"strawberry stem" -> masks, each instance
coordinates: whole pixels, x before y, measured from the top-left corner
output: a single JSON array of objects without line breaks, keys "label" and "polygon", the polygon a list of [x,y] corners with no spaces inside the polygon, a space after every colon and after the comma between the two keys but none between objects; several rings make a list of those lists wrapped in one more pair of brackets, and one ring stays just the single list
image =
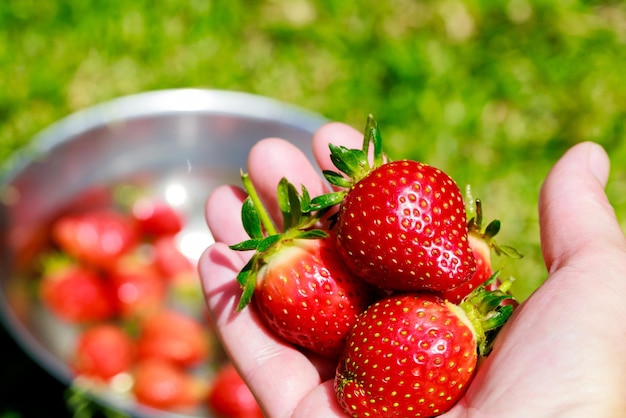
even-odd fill
[{"label": "strawberry stem", "polygon": [[372,114],[369,114],[367,119],[364,138],[363,145],[363,151],[366,156],[369,154],[369,149],[370,143],[374,146],[373,160],[373,166],[369,167],[371,169],[379,167],[384,164],[384,156],[382,146],[382,139],[378,125]]},{"label": "strawberry stem", "polygon": [[265,230],[268,235],[277,235],[277,230],[259,196],[248,174],[241,171],[241,177],[244,188],[248,194],[248,195],[257,211],[260,220]]},{"label": "strawberry stem", "polygon": [[475,207],[474,199],[472,191],[471,186],[470,184],[466,184],[465,189],[465,199],[467,220],[471,219],[475,217],[476,205]]},{"label": "strawberry stem", "polygon": [[475,201],[476,211],[476,224],[480,230],[481,226],[482,227],[483,218],[482,209],[482,203],[480,199],[476,199]]},{"label": "strawberry stem", "polygon": [[249,261],[239,272],[236,279],[242,290],[239,302],[236,310],[240,311],[249,304],[255,291],[259,272],[266,263],[268,259],[281,250],[284,246],[297,245],[296,241],[301,240],[321,239],[328,235],[326,231],[319,229],[315,229],[316,224],[328,213],[327,208],[318,208],[314,205],[306,188],[302,185],[302,194],[285,178],[280,179],[277,189],[277,201],[283,217],[283,231],[279,231],[272,221],[256,190],[249,176],[241,170],[241,178],[244,188],[249,194],[242,204],[241,217],[243,226],[250,238],[230,246],[233,251],[256,251]]}]

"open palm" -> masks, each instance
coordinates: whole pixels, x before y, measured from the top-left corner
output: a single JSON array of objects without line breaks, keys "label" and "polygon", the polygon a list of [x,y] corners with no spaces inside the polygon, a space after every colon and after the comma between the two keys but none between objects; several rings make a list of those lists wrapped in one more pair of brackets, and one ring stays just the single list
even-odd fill
[{"label": "open palm", "polygon": [[[540,223],[543,254],[550,276],[546,282],[519,307],[500,334],[492,353],[478,371],[466,394],[456,406],[442,417],[626,417],[626,303],[626,241],[604,192],[609,170],[608,157],[598,145],[584,142],[574,147],[557,163],[546,180],[540,196]],[[257,398],[268,417],[345,417],[336,401],[333,386],[335,364],[323,359],[307,356],[276,338],[263,327],[252,305],[235,314],[240,291],[235,277],[250,255],[229,250],[228,246],[248,238],[240,222],[240,208],[246,193],[234,186],[223,186],[213,191],[206,204],[207,221],[216,241],[202,256],[199,267],[208,307],[224,346]],[[273,197],[279,180],[283,175],[296,185],[304,184],[312,195],[328,192],[328,187],[318,171],[299,150],[286,141],[273,137],[260,142],[249,152],[248,171],[255,187],[278,220],[280,212]],[[343,124],[333,123],[321,128],[314,138],[313,150],[321,169],[333,169],[328,156],[328,142],[357,149],[362,143],[362,134]]]}]

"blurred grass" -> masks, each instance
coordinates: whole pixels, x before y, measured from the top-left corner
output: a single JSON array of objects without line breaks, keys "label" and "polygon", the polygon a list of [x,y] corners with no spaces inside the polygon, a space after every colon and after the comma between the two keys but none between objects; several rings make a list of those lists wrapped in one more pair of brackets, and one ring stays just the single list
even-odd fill
[{"label": "blurred grass", "polygon": [[445,170],[462,186],[471,182],[474,196],[482,199],[486,218],[500,218],[503,226],[498,242],[512,245],[527,256],[521,260],[495,260],[504,266],[504,273],[516,275],[515,291],[522,299],[546,276],[539,250],[536,208],[540,185],[551,166],[566,149],[579,141],[594,140],[605,146],[613,160],[612,176],[607,190],[623,225],[626,220],[626,174],[622,167],[626,159],[626,74],[621,66],[626,60],[626,6],[618,1],[535,0],[341,1],[326,0],[134,1],[65,1],[5,0],[0,3],[0,162],[4,162],[44,127],[73,112],[115,97],[153,89],[199,87],[246,91],[287,101],[362,129],[368,112],[377,116],[390,156],[420,159]]}]

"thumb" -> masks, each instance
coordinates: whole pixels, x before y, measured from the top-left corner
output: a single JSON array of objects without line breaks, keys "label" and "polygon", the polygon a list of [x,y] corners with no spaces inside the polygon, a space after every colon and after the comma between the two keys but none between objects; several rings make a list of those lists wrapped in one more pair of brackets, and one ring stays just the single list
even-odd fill
[{"label": "thumb", "polygon": [[539,197],[539,217],[542,251],[547,268],[551,273],[570,262],[596,255],[613,248],[622,250],[626,248],[624,237],[616,218],[614,211],[606,196],[604,191],[608,178],[610,163],[607,155],[603,148],[596,143],[585,142],[576,145],[566,152],[551,170],[544,183]]}]

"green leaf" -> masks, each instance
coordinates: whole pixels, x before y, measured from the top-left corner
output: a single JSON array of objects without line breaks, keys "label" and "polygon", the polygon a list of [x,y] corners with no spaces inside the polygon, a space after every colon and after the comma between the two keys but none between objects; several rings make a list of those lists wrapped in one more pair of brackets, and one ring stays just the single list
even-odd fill
[{"label": "green leaf", "polygon": [[[300,225],[302,218],[302,210],[300,202],[300,197],[297,190],[293,184],[287,183],[288,198],[291,215],[291,223],[288,227],[296,227]],[[284,227],[287,229],[287,226]]]},{"label": "green leaf", "polygon": [[301,209],[303,213],[307,213],[311,212],[311,200],[310,195],[308,191],[304,185],[301,186],[302,192],[300,202]]},{"label": "green leaf", "polygon": [[315,239],[326,238],[328,235],[328,233],[322,230],[318,229],[315,229],[311,230],[305,231],[298,235],[297,238],[304,239]]},{"label": "green leaf", "polygon": [[500,230],[501,224],[499,220],[494,220],[489,223],[485,229],[484,235],[489,238],[491,238],[498,234]]},{"label": "green leaf", "polygon": [[510,246],[496,246],[495,248],[496,252],[498,255],[503,254],[509,257],[516,259],[520,259],[524,257],[524,255],[514,248]]},{"label": "green leaf", "polygon": [[260,219],[259,214],[251,198],[247,197],[242,204],[241,215],[242,222],[244,229],[250,238],[259,239],[264,237]]},{"label": "green leaf", "polygon": [[277,189],[277,201],[282,214],[284,229],[290,228],[293,224],[292,213],[290,202],[288,187],[288,183],[287,179],[283,177],[279,182]]},{"label": "green leaf", "polygon": [[337,146],[329,142],[330,158],[333,163],[337,169],[346,174],[350,175],[351,169],[350,160],[354,160],[354,158],[350,156],[353,151],[343,146]]},{"label": "green leaf", "polygon": [[258,259],[258,256],[254,255],[256,256],[251,257],[248,261],[240,271],[237,276],[237,282],[238,282],[240,286],[245,286],[247,282],[248,276],[248,275],[252,273],[255,265]]},{"label": "green leaf", "polygon": [[237,274],[236,278],[237,282],[242,286],[244,286],[247,280],[248,275],[251,274],[250,270],[247,270],[243,269]]},{"label": "green leaf", "polygon": [[289,229],[296,228],[301,224],[303,214],[301,204],[301,198],[295,186],[283,177],[280,181],[277,190],[278,201],[283,217],[283,230],[285,231]]},{"label": "green leaf", "polygon": [[341,174],[334,171],[327,170],[323,170],[323,174],[326,179],[332,184],[339,187],[346,188],[346,189],[350,188],[353,184],[351,180],[346,178]]},{"label": "green leaf", "polygon": [[230,249],[237,251],[243,251],[256,250],[260,242],[262,242],[263,238],[259,239],[254,239],[246,240],[236,244],[229,246]]},{"label": "green leaf", "polygon": [[280,240],[281,236],[277,234],[278,235],[272,235],[265,238],[258,243],[257,250],[260,253],[267,251],[271,246]]},{"label": "green leaf", "polygon": [[256,273],[253,269],[247,271],[243,274],[240,273],[241,279],[238,275],[238,280],[243,287],[239,302],[236,311],[240,311],[246,307],[249,304],[256,289]]},{"label": "green leaf", "polygon": [[[238,311],[240,311],[246,307],[250,302],[254,293],[254,287],[250,286],[245,286],[243,291],[241,295],[240,296],[240,300],[238,305],[236,309]],[[250,274],[249,273],[248,277],[252,277],[254,275]]]},{"label": "green leaf", "polygon": [[318,196],[312,199],[311,204],[311,210],[320,210],[327,209],[331,207],[341,203],[346,193],[345,191],[338,191]]},{"label": "green leaf", "polygon": [[256,288],[257,273],[258,271],[257,266],[259,257],[256,255],[250,258],[250,259],[237,275],[237,281],[242,288],[242,291],[238,305],[236,310],[239,311],[249,304]]},{"label": "green leaf", "polygon": [[333,144],[328,144],[331,151],[330,158],[334,165],[341,171],[350,177],[354,181],[358,181],[369,172],[369,168],[368,155],[361,150],[355,149],[349,149],[343,146],[336,146]]}]

